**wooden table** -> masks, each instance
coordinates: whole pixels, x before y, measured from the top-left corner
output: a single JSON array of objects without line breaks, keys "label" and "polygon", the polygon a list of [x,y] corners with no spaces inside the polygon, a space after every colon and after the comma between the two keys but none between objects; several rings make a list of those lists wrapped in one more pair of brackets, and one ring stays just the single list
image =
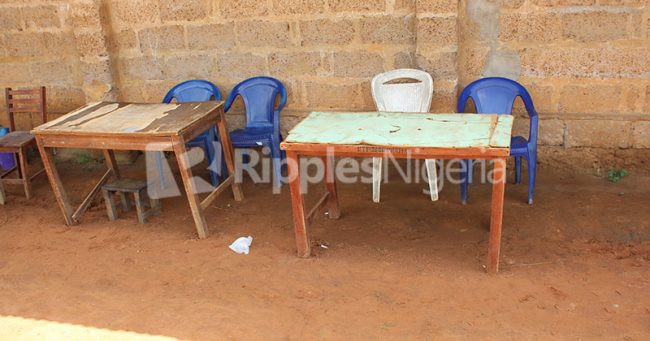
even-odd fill
[{"label": "wooden table", "polygon": [[[204,211],[216,197],[230,186],[236,201],[244,199],[239,185],[234,181],[234,173],[233,151],[226,124],[222,101],[174,104],[139,104],[102,102],[92,103],[38,127],[33,130],[48,177],[60,208],[68,225],[76,224],[106,181],[111,177],[120,178],[113,150],[173,151],[177,158],[182,179],[199,238],[207,238],[208,231]],[[70,148],[99,149],[103,150],[108,169],[82,202],[77,209],[73,210],[53,161],[51,148]],[[199,198],[197,187],[191,171],[191,166],[185,143],[212,127],[218,126],[227,167],[230,175],[202,201]]]},{"label": "wooden table", "polygon": [[[338,219],[340,214],[334,171],[334,156],[415,158],[420,159],[494,159],[492,202],[487,272],[496,273],[498,269],[504,198],[506,166],[505,160],[509,155],[513,116],[507,115],[392,113],[336,113],[314,112],[296,126],[281,145],[287,156],[297,250],[300,257],[309,257],[311,252],[308,226],[320,208],[327,205],[329,218]],[[300,187],[300,156],[321,156],[325,164],[325,182],[327,191],[309,213],[305,214],[303,194]]]}]

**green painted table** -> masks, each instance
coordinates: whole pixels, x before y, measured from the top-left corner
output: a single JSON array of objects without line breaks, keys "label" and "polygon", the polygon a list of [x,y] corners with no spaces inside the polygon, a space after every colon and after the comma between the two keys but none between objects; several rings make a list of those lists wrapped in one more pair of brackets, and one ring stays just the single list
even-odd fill
[{"label": "green painted table", "polygon": [[[394,113],[373,112],[367,113],[314,112],[293,128],[281,146],[287,155],[296,241],[299,256],[308,257],[311,253],[308,226],[321,207],[328,206],[329,218],[338,220],[340,213],[333,165],[335,156],[412,158],[425,159],[488,159],[494,161],[491,219],[487,268],[489,273],[496,273],[498,269],[504,198],[506,166],[505,160],[509,156],[513,117],[509,115]],[[300,156],[321,156],[325,164],[325,182],[327,191],[313,208],[305,215],[303,194],[300,187]]]}]

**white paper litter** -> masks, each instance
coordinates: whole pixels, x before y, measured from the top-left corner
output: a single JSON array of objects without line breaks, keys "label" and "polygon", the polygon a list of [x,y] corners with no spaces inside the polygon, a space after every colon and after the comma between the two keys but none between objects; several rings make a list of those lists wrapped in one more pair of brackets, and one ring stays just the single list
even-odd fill
[{"label": "white paper litter", "polygon": [[248,255],[253,238],[252,236],[247,236],[249,237],[241,237],[235,240],[229,247],[230,249],[238,254],[244,254]]}]

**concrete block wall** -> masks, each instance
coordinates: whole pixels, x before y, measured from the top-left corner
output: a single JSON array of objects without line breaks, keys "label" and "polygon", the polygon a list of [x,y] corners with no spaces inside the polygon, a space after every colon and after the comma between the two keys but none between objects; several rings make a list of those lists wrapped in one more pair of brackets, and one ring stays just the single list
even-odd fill
[{"label": "concrete block wall", "polygon": [[[159,101],[167,90],[177,82],[193,78],[206,78],[215,82],[225,94],[238,82],[248,77],[264,74],[279,78],[285,83],[289,92],[289,101],[284,122],[287,128],[311,110],[370,110],[374,107],[369,89],[369,79],[377,73],[399,67],[416,67],[416,33],[418,26],[414,1],[394,1],[376,0],[362,1],[330,0],[214,1],[204,0],[182,1],[138,1],[110,0],[112,36],[116,42],[114,54],[119,76],[118,82],[122,101]],[[453,58],[448,58],[446,67],[454,80],[456,70]],[[456,87],[443,82],[445,92]],[[448,33],[456,39],[456,31]]]},{"label": "concrete block wall", "polygon": [[[460,86],[464,86],[475,79],[484,76],[505,76],[519,81],[530,91],[542,119],[540,125],[540,163],[552,166],[589,170],[602,174],[611,168],[630,168],[650,172],[648,157],[650,108],[650,4],[647,0],[462,0],[460,6],[460,25],[461,47],[459,63]],[[521,119],[517,120],[516,132],[525,134],[527,127],[522,103],[517,103],[515,111]]]},{"label": "concrete block wall", "polygon": [[[110,70],[106,36],[100,17],[102,16],[101,2],[89,0],[65,1],[20,1],[6,0],[0,3],[0,86],[5,87],[29,87],[39,85],[47,85],[48,95],[48,106],[52,112],[63,112],[82,105],[88,101],[116,98],[113,86],[113,74]],[[34,126],[39,121],[18,115],[19,124],[26,128]],[[0,106],[5,107],[4,94],[0,99]],[[6,124],[6,118],[3,113],[0,124]]]},{"label": "concrete block wall", "polygon": [[[282,119],[285,131],[311,110],[374,110],[369,81],[376,73],[405,66],[429,71],[434,79],[433,112],[453,112],[459,90],[473,80],[485,76],[504,76],[518,80],[530,90],[542,119],[540,130],[540,164],[597,173],[616,166],[648,171],[650,133],[650,5],[644,0],[226,0],[6,0],[0,2],[0,85],[17,87],[44,84],[50,89],[49,104],[52,112],[66,112],[88,101],[105,100],[159,102],[169,88],[180,81],[195,78],[209,79],[218,85],[225,96],[236,83],[248,77],[265,74],[281,79],[289,90],[289,103]],[[517,133],[527,129],[521,104],[516,103]],[[243,117],[230,114],[231,127],[243,124]]]}]

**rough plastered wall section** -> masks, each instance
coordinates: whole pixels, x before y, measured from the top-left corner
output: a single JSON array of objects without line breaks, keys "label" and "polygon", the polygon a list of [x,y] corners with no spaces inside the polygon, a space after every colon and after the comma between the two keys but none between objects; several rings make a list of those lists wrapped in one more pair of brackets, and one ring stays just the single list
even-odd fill
[{"label": "rough plastered wall section", "polygon": [[[88,101],[115,98],[112,86],[112,74],[109,69],[104,30],[100,18],[100,2],[83,0],[71,1],[25,1],[3,0],[0,4],[0,86],[5,87],[31,87],[39,85],[47,85],[49,111],[63,112],[82,105]],[[38,122],[37,117],[32,120],[24,115],[17,115],[18,125],[26,130]],[[4,114],[5,100],[4,93],[0,98],[0,103]],[[6,116],[2,114],[0,124],[6,124]]]},{"label": "rough plastered wall section", "polygon": [[[650,113],[650,3],[646,0],[462,0],[459,11],[461,44],[459,63],[461,87],[482,76],[503,76],[518,80],[530,90],[540,115],[540,163],[563,168],[591,169],[602,174],[608,169],[626,167],[650,172]],[[526,116],[520,114],[515,127],[516,132],[526,134]],[[523,105],[519,102],[516,112],[523,113]]]},{"label": "rough plastered wall section", "polygon": [[[311,110],[373,110],[369,81],[376,73],[400,67],[421,68],[434,76],[433,112],[453,112],[459,89],[482,76],[505,76],[518,80],[530,89],[542,118],[540,133],[540,163],[600,172],[610,167],[649,168],[650,154],[650,8],[646,0],[148,0],[4,0],[0,2],[0,86],[48,85],[50,110],[61,114],[88,101],[109,100],[159,102],[168,89],[180,81],[196,78],[210,79],[220,87],[224,95],[238,82],[250,76],[265,74],[281,79],[289,89],[289,102],[282,119],[285,131]],[[518,103],[517,132],[525,131],[526,120]],[[243,116],[235,114],[228,116],[232,126],[242,125]]]},{"label": "rough plastered wall section", "polygon": [[[167,90],[179,81],[194,78],[212,79],[226,94],[237,82],[251,76],[266,74],[282,79],[289,91],[289,102],[282,121],[286,130],[311,110],[372,110],[374,106],[370,93],[370,80],[375,74],[398,67],[423,67],[434,75],[437,99],[434,108],[440,111],[450,111],[457,86],[456,64],[457,36],[456,21],[457,1],[420,1],[418,15],[414,0],[293,0],[241,1],[167,0],[156,1],[110,0],[111,40],[115,42],[114,52],[121,99],[129,101],[159,101]],[[426,42],[421,50],[417,42],[419,37]]]}]

